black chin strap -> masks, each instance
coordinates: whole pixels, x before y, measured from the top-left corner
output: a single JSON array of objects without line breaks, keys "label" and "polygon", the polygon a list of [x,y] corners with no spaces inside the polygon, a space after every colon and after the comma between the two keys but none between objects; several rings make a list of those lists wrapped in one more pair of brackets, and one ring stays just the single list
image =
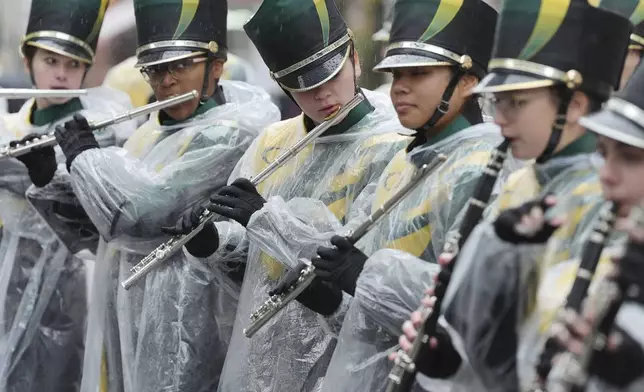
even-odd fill
[{"label": "black chin strap", "polygon": [[353,71],[354,91],[354,95],[358,95],[360,93],[360,89],[357,82],[357,76],[355,60],[355,45],[353,39],[350,43],[350,52],[349,56],[353,67]]},{"label": "black chin strap", "polygon": [[460,67],[455,67],[452,77],[442,96],[440,103],[426,124],[416,130],[415,139],[410,144],[407,149],[408,152],[414,148],[425,143],[427,140],[427,135],[436,125],[445,114],[449,111],[450,105],[449,103],[456,87],[461,79],[465,74],[465,71]]},{"label": "black chin strap", "polygon": [[553,124],[551,133],[546,147],[540,156],[536,160],[537,163],[543,163],[550,159],[555,151],[561,140],[567,116],[568,107],[573,95],[574,91],[564,86],[557,91],[560,99],[557,115]]},{"label": "black chin strap", "polygon": [[[208,94],[208,90],[210,82],[210,75],[212,66],[214,62],[215,58],[214,54],[210,51],[208,51],[207,58],[205,64],[205,72],[202,87],[200,102],[202,103],[206,102],[212,98],[212,96]],[[219,79],[215,79],[215,87],[214,91],[216,92]]]}]

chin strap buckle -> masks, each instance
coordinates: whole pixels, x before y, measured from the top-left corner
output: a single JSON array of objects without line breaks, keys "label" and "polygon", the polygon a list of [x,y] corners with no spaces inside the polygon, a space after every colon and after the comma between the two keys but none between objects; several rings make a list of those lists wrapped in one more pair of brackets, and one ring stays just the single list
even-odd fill
[{"label": "chin strap buckle", "polygon": [[437,111],[439,112],[443,115],[445,115],[449,110],[450,106],[449,101],[447,101],[443,99],[439,105],[438,104]]}]

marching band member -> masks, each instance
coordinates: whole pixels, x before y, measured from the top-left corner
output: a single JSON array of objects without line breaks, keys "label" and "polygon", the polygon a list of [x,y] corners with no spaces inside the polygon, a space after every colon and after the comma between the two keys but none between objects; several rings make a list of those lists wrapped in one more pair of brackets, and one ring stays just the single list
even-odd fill
[{"label": "marching band member", "polygon": [[[352,35],[332,0],[303,2],[299,0],[285,1],[267,0],[244,27],[279,85],[302,110],[303,114],[267,128],[247,152],[230,179],[231,184],[212,196],[208,209],[240,223],[216,223],[200,234],[201,239],[188,244],[187,250],[195,256],[207,257],[212,262],[220,263],[232,253],[224,245],[231,243],[229,226],[234,226],[241,235],[233,252],[245,254],[246,268],[233,335],[219,387],[219,391],[313,391],[319,389],[335,344],[334,331],[338,331],[349,297],[338,289],[319,282],[312,287],[312,294],[301,299],[306,305],[293,302],[251,339],[244,337],[242,331],[248,325],[251,312],[257,308],[287,269],[294,271],[300,257],[313,256],[313,251],[344,224],[367,212],[376,181],[391,158],[409,139],[397,134],[405,131],[397,121],[389,98],[385,95],[360,89],[357,83],[361,70]],[[253,177],[307,133],[351,100],[359,93],[366,98],[342,120],[255,188],[247,179]]]},{"label": "marching band member", "polygon": [[[504,3],[496,39],[495,53],[490,64],[491,74],[476,90],[495,94],[496,122],[501,126],[504,136],[511,140],[512,155],[523,159],[537,158],[537,163],[512,175],[504,188],[497,207],[502,211],[518,206],[529,200],[551,194],[560,200],[555,210],[556,215],[565,213],[578,223],[595,206],[600,190],[593,186],[595,137],[585,131],[579,120],[583,115],[598,110],[600,104],[619,83],[631,26],[625,18],[581,1],[565,1],[537,6],[510,0]],[[539,275],[538,260],[549,260],[543,264],[554,265],[577,253],[584,243],[583,236],[553,226],[526,242],[533,243],[552,235],[548,251],[528,245],[514,248],[496,237],[500,231],[494,230],[506,215],[501,214],[495,224],[480,224],[462,250],[443,307],[454,344],[463,348],[462,356],[468,359],[480,379],[488,390],[517,390],[525,378],[516,364],[520,328],[533,307],[532,296],[527,292],[534,289],[531,282]],[[450,345],[433,345],[433,355],[438,358],[449,354]],[[407,336],[414,338],[413,322],[406,322],[404,329]],[[409,348],[408,338],[404,337],[400,341],[404,348]],[[447,263],[451,260],[446,254],[441,261]],[[414,322],[419,322],[417,314],[411,316]],[[547,12],[550,18],[541,18]]]},{"label": "marching band member", "polygon": [[[78,203],[63,192],[45,193],[35,209],[28,204],[25,193],[31,184],[41,188],[53,180],[61,185],[69,182],[64,166],[57,170],[57,158],[63,159],[58,148],[45,147],[20,156],[16,159],[3,159],[0,179],[0,220],[3,225],[0,246],[0,302],[1,311],[0,389],[8,391],[73,390],[80,380],[81,375],[86,315],[86,280],[84,263],[74,255],[97,239],[95,229]],[[34,0],[31,5],[28,27],[20,49],[26,69],[36,89],[57,89],[61,91],[80,88],[94,58],[94,52],[108,1],[94,0]],[[2,144],[16,145],[51,132],[75,113],[82,113],[93,119],[104,119],[125,111],[130,107],[127,97],[115,91],[100,88],[88,90],[88,95],[75,98],[37,98],[28,100],[17,113],[3,116],[0,137]],[[103,131],[97,138],[102,146],[112,145],[118,136],[133,132],[134,124],[127,122]],[[63,238],[39,214],[41,206],[54,214],[70,228],[69,237]],[[31,186],[29,193],[37,194],[39,190]]]},{"label": "marching band member", "polygon": [[103,345],[106,349],[108,389],[140,392],[166,390],[212,390],[217,385],[232,328],[234,309],[240,278],[235,273],[225,273],[207,264],[188,262],[180,252],[139,287],[126,291],[116,283],[128,273],[129,268],[168,238],[160,228],[173,224],[184,211],[203,201],[208,194],[224,185],[234,166],[260,130],[279,119],[279,111],[264,91],[245,83],[221,81],[226,55],[227,1],[137,0],[134,4],[138,35],[137,64],[159,101],[195,90],[200,91],[200,97],[152,114],[147,122],[137,130],[122,148],[98,149],[84,118],[78,118],[56,129],[56,136],[65,154],[75,193],[106,243],[97,261],[92,304],[97,313],[91,315],[87,343],[92,349],[85,359],[83,391],[97,387]]},{"label": "marching band member", "polygon": [[497,12],[483,1],[419,0],[398,0],[395,5],[392,29],[386,56],[374,70],[389,72],[393,75],[391,97],[401,123],[407,128],[416,130],[415,140],[404,150],[400,151],[381,176],[372,208],[376,209],[410,178],[420,164],[431,162],[436,151],[447,155],[448,159],[371,232],[358,248],[349,244],[344,237],[334,237],[331,242],[337,249],[321,248],[313,262],[319,277],[354,297],[344,323],[323,391],[371,391],[384,389],[390,366],[386,356],[395,345],[400,326],[410,312],[414,310],[424,289],[436,271],[436,260],[449,232],[459,225],[463,210],[495,148],[502,140],[497,126],[483,123],[477,97],[471,95],[471,89],[485,76],[493,41]]}]

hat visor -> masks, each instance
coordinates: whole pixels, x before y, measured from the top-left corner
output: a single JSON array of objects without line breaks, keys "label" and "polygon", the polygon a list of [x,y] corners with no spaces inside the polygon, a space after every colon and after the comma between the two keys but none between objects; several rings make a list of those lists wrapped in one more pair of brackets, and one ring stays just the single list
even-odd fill
[{"label": "hat visor", "polygon": [[300,69],[290,73],[278,79],[279,84],[285,89],[291,92],[301,92],[314,89],[327,82],[337,75],[342,69],[350,55],[351,50],[351,46],[347,43],[336,50]]},{"label": "hat visor", "polygon": [[143,52],[138,55],[135,67],[143,67],[150,66],[182,60],[184,59],[206,54],[206,52],[202,50],[161,50],[152,50]]},{"label": "hat visor", "polygon": [[644,149],[644,128],[619,114],[607,109],[602,110],[589,116],[582,117],[579,121],[581,125],[592,132],[609,138],[631,146]]},{"label": "hat visor", "polygon": [[47,37],[40,37],[38,38],[34,38],[26,42],[25,45],[27,45],[45,50],[68,57],[81,62],[92,65],[93,61],[93,57],[83,48],[72,42],[57,38]]},{"label": "hat visor", "polygon": [[507,73],[491,72],[481,80],[479,84],[471,92],[475,94],[492,93],[510,91],[532,89],[551,86],[556,84],[557,82],[551,79],[531,75],[515,73]]},{"label": "hat visor", "polygon": [[395,54],[387,56],[377,65],[372,69],[377,72],[392,72],[393,69],[398,68],[421,67],[444,66],[451,66],[455,64],[443,58],[437,58],[412,54]]}]

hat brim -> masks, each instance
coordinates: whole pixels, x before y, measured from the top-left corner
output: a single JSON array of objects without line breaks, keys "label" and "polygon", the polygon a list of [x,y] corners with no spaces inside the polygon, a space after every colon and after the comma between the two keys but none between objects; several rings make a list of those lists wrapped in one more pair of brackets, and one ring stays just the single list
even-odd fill
[{"label": "hat brim", "polygon": [[443,58],[434,57],[411,54],[396,54],[387,56],[377,65],[372,70],[376,72],[392,72],[392,70],[398,68],[421,67],[448,66],[453,66],[453,63]]},{"label": "hat brim", "polygon": [[134,67],[147,67],[176,61],[207,54],[207,52],[203,50],[192,50],[186,49],[184,50],[153,50],[140,53],[137,57],[137,62]]},{"label": "hat brim", "polygon": [[591,132],[598,134],[631,146],[644,149],[644,128],[623,116],[608,109],[604,109],[589,116],[582,117],[579,121],[580,124]]},{"label": "hat brim", "polygon": [[291,92],[301,92],[315,89],[335,77],[342,69],[350,55],[351,51],[351,47],[348,43],[308,65],[300,69],[290,73],[278,79],[277,82],[285,89]]},{"label": "hat brim", "polygon": [[518,73],[500,72],[491,72],[481,80],[477,86],[472,91],[472,93],[477,94],[491,93],[520,90],[533,89],[552,86],[558,83],[554,80],[537,76]]},{"label": "hat brim", "polygon": [[38,48],[62,55],[90,65],[93,63],[93,57],[83,48],[72,42],[61,39],[50,37],[39,37],[28,40],[23,44],[26,45]]}]

